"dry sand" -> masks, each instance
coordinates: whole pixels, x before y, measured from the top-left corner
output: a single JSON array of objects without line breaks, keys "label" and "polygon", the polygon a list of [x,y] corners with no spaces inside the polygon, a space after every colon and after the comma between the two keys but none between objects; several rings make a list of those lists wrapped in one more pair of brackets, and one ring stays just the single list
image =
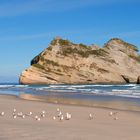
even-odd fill
[{"label": "dry sand", "polygon": [[[114,120],[114,116],[110,116],[108,115],[110,111],[117,112],[116,110],[97,108],[71,106],[52,104],[36,101],[31,101],[19,99],[14,96],[4,95],[0,95],[0,112],[4,111],[5,115],[0,117],[0,140],[140,140],[140,113],[124,111],[117,111],[118,112],[117,116],[119,120]],[[72,119],[68,121],[65,120],[61,122],[59,119],[53,120],[52,117],[57,114],[56,108],[60,108],[64,115],[67,111],[72,114]],[[29,113],[31,110],[33,113],[32,117],[27,117],[23,119],[19,117],[17,119],[13,119],[12,114],[14,108],[16,108],[18,112],[22,111],[24,113]],[[45,118],[41,118],[41,121],[36,121],[34,118],[35,115],[39,115],[42,110],[46,110],[47,114]],[[93,120],[89,120],[89,114],[91,113],[95,115]]]}]

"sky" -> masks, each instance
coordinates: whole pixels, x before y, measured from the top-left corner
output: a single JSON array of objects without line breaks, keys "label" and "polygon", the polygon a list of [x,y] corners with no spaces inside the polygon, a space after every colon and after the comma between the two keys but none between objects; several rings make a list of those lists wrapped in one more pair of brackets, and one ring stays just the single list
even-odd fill
[{"label": "sky", "polygon": [[140,9],[140,0],[75,0],[0,0],[0,83],[11,82],[18,82],[19,75],[24,69],[30,67],[30,61],[37,55],[46,48],[51,41],[55,36],[60,36],[65,39],[68,39],[76,43],[81,43],[89,45],[92,44],[96,44],[102,47],[109,39],[116,37],[123,39],[123,40],[135,45],[140,49],[140,15],[139,17]]}]

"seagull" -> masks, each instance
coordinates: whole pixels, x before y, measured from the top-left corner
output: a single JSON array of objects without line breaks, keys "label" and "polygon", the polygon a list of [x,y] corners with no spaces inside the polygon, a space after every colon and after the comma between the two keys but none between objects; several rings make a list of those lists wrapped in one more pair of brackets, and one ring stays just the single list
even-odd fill
[{"label": "seagull", "polygon": [[112,110],[109,114],[111,117],[113,114]]},{"label": "seagull", "polygon": [[22,115],[23,120],[25,117],[25,115]]},{"label": "seagull", "polygon": [[66,120],[69,120],[69,113],[66,113]]},{"label": "seagull", "polygon": [[69,119],[73,118],[72,117],[71,113],[70,115],[69,113]]},{"label": "seagull", "polygon": [[41,114],[41,117],[45,118],[45,114]]},{"label": "seagull", "polygon": [[30,116],[34,113],[30,112],[27,114],[26,115],[26,116]]},{"label": "seagull", "polygon": [[35,116],[36,121],[38,118],[38,116]]},{"label": "seagull", "polygon": [[64,116],[62,115],[61,114],[60,121],[63,121],[64,120]]},{"label": "seagull", "polygon": [[47,113],[43,110],[42,113],[43,114]]},{"label": "seagull", "polygon": [[42,119],[38,118],[37,117],[37,121],[40,121]]},{"label": "seagull", "polygon": [[61,110],[58,115],[59,118],[62,114]]},{"label": "seagull", "polygon": [[56,120],[56,118],[57,117],[53,116],[53,120]]},{"label": "seagull", "polygon": [[5,115],[5,112],[1,112],[0,115],[3,116]]},{"label": "seagull", "polygon": [[92,120],[93,118],[93,116],[90,112],[89,117],[89,119]]},{"label": "seagull", "polygon": [[30,112],[29,111],[29,115],[32,115],[34,113]]},{"label": "seagull", "polygon": [[114,119],[114,120],[118,120],[118,119],[117,115]]},{"label": "seagull", "polygon": [[13,115],[13,118],[16,119],[18,117],[15,115]]},{"label": "seagull", "polygon": [[35,119],[38,121],[42,120],[37,116],[35,116]]},{"label": "seagull", "polygon": [[14,114],[16,111],[15,107],[13,110]]},{"label": "seagull", "polygon": [[17,115],[17,116],[22,117],[23,115],[22,111],[21,113],[20,111]]},{"label": "seagull", "polygon": [[59,110],[61,109],[57,108],[57,112],[61,111]]},{"label": "seagull", "polygon": [[69,120],[71,119],[71,114],[67,113],[66,114],[66,118],[64,119]]}]

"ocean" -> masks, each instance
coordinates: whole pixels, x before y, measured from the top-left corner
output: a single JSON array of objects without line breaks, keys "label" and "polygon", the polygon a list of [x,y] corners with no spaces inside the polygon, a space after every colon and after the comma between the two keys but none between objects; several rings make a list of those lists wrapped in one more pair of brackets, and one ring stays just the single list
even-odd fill
[{"label": "ocean", "polygon": [[0,84],[0,92],[1,94],[5,94],[16,95],[17,97],[29,100],[37,100],[49,102],[54,103],[70,104],[74,105],[78,105],[104,107],[120,109],[121,108],[127,110],[133,110],[140,111],[140,85],[133,84],[117,85],[96,84],[76,85],[22,85],[13,83],[11,84]]}]

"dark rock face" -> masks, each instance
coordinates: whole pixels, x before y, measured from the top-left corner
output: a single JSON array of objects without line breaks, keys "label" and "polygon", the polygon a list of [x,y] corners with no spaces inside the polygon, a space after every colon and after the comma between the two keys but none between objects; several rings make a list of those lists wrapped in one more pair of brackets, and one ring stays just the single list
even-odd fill
[{"label": "dark rock face", "polygon": [[123,75],[122,76],[123,80],[124,79],[126,83],[130,83],[130,82],[129,78]]},{"label": "dark rock face", "polygon": [[31,60],[31,65],[36,64],[39,62],[41,54],[38,55]]},{"label": "dark rock face", "polygon": [[137,84],[140,84],[140,75],[137,79]]}]

